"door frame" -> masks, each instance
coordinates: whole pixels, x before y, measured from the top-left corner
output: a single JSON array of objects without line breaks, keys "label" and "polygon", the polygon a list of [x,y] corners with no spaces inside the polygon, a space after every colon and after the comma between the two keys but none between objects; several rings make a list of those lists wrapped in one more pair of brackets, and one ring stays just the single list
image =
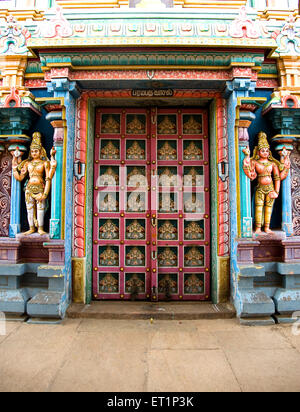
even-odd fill
[{"label": "door frame", "polygon": [[[219,202],[219,194],[222,189],[227,197],[226,181],[223,186],[218,175],[218,164],[226,155],[221,154],[227,150],[227,103],[219,91],[174,90],[174,106],[181,107],[183,97],[193,98],[194,102],[209,101],[206,107],[209,112],[209,123],[208,121],[210,152],[210,179],[211,191],[210,196],[211,214],[211,298],[213,303],[227,302],[230,296],[229,238],[229,225],[226,233],[221,232],[219,223],[221,219],[226,218],[226,211],[229,207],[228,201]],[[122,106],[127,107],[126,103],[131,97],[131,91],[106,91],[99,90],[83,92],[77,104],[77,120],[75,150],[75,160],[86,164],[85,177],[80,181],[75,181],[74,190],[74,214],[73,224],[74,236],[73,251],[74,261],[81,261],[83,269],[80,274],[85,294],[84,303],[90,303],[92,299],[92,230],[92,216],[91,212],[93,201],[93,175],[94,139],[95,109],[102,106],[109,107],[105,101],[114,97],[122,98]],[[204,107],[201,105],[193,104],[194,107]],[[75,203],[81,201],[81,204]]]}]

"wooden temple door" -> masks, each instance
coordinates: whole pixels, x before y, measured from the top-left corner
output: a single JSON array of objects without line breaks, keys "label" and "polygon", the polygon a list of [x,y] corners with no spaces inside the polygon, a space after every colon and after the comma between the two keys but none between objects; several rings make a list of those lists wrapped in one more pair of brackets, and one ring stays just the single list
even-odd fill
[{"label": "wooden temple door", "polygon": [[93,264],[93,294],[96,299],[187,300],[207,300],[210,296],[210,268],[209,241],[210,237],[209,204],[209,174],[207,128],[207,114],[205,110],[195,109],[108,109],[102,108],[96,110],[96,130],[94,175]]}]

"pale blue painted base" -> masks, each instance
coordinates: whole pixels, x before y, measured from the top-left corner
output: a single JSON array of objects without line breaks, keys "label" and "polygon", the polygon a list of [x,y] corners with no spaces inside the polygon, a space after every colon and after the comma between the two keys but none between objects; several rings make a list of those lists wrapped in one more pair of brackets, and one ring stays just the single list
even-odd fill
[{"label": "pale blue painted base", "polygon": [[237,317],[244,318],[274,316],[277,314],[284,315],[291,315],[295,312],[300,310],[300,263],[293,264],[272,262],[270,263],[262,263],[258,265],[240,266],[240,276],[237,283],[238,292],[233,302],[237,311]]}]

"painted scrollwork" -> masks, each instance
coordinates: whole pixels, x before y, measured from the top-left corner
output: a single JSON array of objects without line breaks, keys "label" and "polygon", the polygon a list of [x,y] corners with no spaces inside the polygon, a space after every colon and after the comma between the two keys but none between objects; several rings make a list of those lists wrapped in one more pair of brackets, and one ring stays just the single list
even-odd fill
[{"label": "painted scrollwork", "polygon": [[2,153],[4,154],[0,154],[1,158],[0,159],[0,237],[8,237],[9,233],[10,212],[11,192],[11,158],[7,152]]},{"label": "painted scrollwork", "polygon": [[295,148],[290,157],[291,163],[291,186],[292,208],[293,230],[295,236],[300,236],[300,155],[299,151]]}]

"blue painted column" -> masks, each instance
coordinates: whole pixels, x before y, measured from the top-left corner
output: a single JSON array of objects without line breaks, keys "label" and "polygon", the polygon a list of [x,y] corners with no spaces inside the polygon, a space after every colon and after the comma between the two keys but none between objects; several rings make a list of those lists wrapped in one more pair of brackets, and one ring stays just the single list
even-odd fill
[{"label": "blue painted column", "polygon": [[226,83],[227,87],[225,95],[228,99],[228,147],[230,155],[229,158],[229,169],[230,219],[231,234],[230,245],[231,277],[231,294],[239,316],[242,310],[242,300],[239,295],[238,284],[238,280],[240,272],[237,259],[237,248],[238,244],[237,240],[238,236],[238,227],[237,214],[238,210],[237,193],[237,178],[239,171],[236,166],[238,153],[236,153],[236,138],[235,134],[237,101],[239,97],[248,97],[250,91],[254,93],[255,87],[255,82],[253,82],[249,79],[234,79],[234,80]]},{"label": "blue painted column", "polygon": [[[62,78],[60,79],[54,79],[49,83],[47,84],[48,92],[53,93],[54,97],[64,98],[64,104],[66,111],[66,122],[67,130],[65,136],[67,140],[63,147],[66,149],[65,178],[65,225],[64,229],[65,249],[65,266],[63,271],[64,277],[64,285],[65,289],[64,300],[65,308],[70,303],[71,295],[72,280],[71,276],[72,272],[71,262],[72,250],[72,236],[73,218],[72,214],[73,208],[73,168],[74,156],[75,134],[76,102],[76,100],[80,95],[75,82],[71,82],[66,78]],[[58,156],[64,156],[62,146],[58,151]],[[54,181],[54,187],[56,187],[56,183]],[[59,174],[56,178],[59,179]]]},{"label": "blue painted column", "polygon": [[[11,183],[11,200],[10,213],[9,238],[15,238],[17,234],[21,232],[21,182],[17,181],[14,177],[12,172]],[[18,146],[21,153],[25,153],[27,150],[26,146],[15,144],[9,146],[8,150],[11,152],[15,151]]]}]

